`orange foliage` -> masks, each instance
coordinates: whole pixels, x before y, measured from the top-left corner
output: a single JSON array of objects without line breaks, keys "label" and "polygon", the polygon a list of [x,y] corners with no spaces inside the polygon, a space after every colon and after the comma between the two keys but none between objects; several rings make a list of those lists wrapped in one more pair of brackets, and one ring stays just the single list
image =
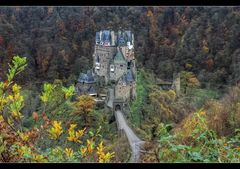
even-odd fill
[{"label": "orange foliage", "polygon": [[41,129],[42,128],[46,129],[50,124],[50,121],[45,112],[43,112],[42,115],[43,121],[44,119],[44,123],[45,124],[41,125]]},{"label": "orange foliage", "polygon": [[32,118],[33,118],[35,122],[37,121],[39,117],[38,118],[38,113],[37,112],[33,112],[32,114]]},{"label": "orange foliage", "polygon": [[14,53],[13,55],[14,45],[10,43],[9,45],[8,43],[7,50],[7,56],[9,60],[12,60]]},{"label": "orange foliage", "polygon": [[92,97],[87,95],[83,95],[83,96],[78,97],[78,100],[77,105],[78,111],[80,114],[83,113],[89,113],[93,110],[95,103]]},{"label": "orange foliage", "polygon": [[48,7],[48,15],[51,15],[53,12],[54,7]]},{"label": "orange foliage", "polygon": [[4,40],[2,36],[0,34],[0,45],[3,45]]},{"label": "orange foliage", "polygon": [[153,15],[152,11],[150,10],[149,9],[146,15],[149,17],[152,17]]},{"label": "orange foliage", "polygon": [[94,101],[93,97],[87,95],[83,95],[79,97],[78,98],[78,102],[77,100],[76,106],[77,110],[73,113],[75,114],[84,116],[83,117],[86,125],[88,123],[88,119],[89,113],[91,113],[93,110],[95,105],[95,101]]},{"label": "orange foliage", "polygon": [[206,63],[208,70],[212,70],[214,63],[213,59],[209,59],[204,63]]}]

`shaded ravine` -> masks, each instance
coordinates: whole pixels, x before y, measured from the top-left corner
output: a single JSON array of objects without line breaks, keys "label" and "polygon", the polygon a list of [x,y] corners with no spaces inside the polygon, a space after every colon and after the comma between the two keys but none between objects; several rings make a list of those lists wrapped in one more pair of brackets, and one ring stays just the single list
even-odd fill
[{"label": "shaded ravine", "polygon": [[[122,130],[124,131],[126,135],[130,146],[132,151],[132,153],[131,157],[130,162],[139,162],[140,156],[140,151],[141,145],[145,142],[138,137],[137,136],[133,131],[128,125],[126,119],[124,117],[123,112],[122,112],[118,110],[114,112],[115,118],[118,125],[117,125],[119,130],[121,131]],[[109,89],[107,106],[113,108],[113,104],[114,94],[113,89]]]}]

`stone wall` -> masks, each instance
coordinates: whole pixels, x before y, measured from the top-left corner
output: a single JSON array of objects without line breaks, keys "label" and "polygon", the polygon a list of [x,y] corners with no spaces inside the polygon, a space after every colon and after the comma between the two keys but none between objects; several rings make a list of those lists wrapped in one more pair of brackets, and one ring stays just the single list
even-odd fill
[{"label": "stone wall", "polygon": [[130,96],[130,86],[128,85],[124,85],[123,81],[121,80],[123,79],[119,79],[119,80],[116,86],[115,87],[115,98],[117,99],[121,99],[121,97],[124,101],[129,100]]},{"label": "stone wall", "polygon": [[116,47],[106,46],[95,45],[95,49],[93,62],[94,69],[96,65],[95,65],[97,60],[97,56],[99,56],[100,60],[100,69],[98,70],[95,69],[95,73],[99,76],[105,76],[105,81],[107,82],[109,79],[109,63],[112,58],[116,52]]},{"label": "stone wall", "polygon": [[132,91],[132,97],[131,95],[132,99],[133,99],[137,97],[136,88],[136,82],[133,82],[131,87]]},{"label": "stone wall", "polygon": [[96,87],[96,84],[91,84],[83,83],[85,84],[81,83],[77,83],[76,86],[76,88],[78,95],[88,94],[87,90],[92,86],[96,89],[97,85]]},{"label": "stone wall", "polygon": [[110,80],[112,80],[117,81],[123,74],[127,72],[127,63],[121,64],[120,63],[116,63],[115,65],[114,63],[114,70],[115,68],[114,72],[110,72]]},{"label": "stone wall", "polygon": [[129,61],[134,59],[134,49],[128,49],[128,47],[126,46],[122,46],[124,47],[121,47],[122,52],[126,60]]}]

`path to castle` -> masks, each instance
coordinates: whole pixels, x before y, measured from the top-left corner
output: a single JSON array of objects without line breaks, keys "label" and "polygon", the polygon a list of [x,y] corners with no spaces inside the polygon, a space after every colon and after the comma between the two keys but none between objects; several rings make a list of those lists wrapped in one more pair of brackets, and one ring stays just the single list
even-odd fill
[{"label": "path to castle", "polygon": [[[122,112],[118,110],[118,111],[115,112],[115,117],[118,124],[118,126],[119,130],[123,130],[125,133],[128,139],[128,141],[131,147],[132,153],[131,159],[130,162],[139,162],[140,152],[140,147],[144,142],[136,136],[136,135],[133,131],[128,125],[124,116]],[[113,89],[109,89],[109,99],[107,105],[112,108],[113,107],[113,103],[114,95]]]}]

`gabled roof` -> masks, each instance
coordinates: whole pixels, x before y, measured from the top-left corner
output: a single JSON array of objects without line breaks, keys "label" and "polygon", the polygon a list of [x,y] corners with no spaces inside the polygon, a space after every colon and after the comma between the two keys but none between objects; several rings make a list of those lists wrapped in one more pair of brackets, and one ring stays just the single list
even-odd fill
[{"label": "gabled roof", "polygon": [[81,73],[78,79],[78,82],[83,83],[91,84],[89,83],[95,83],[94,77],[92,75],[91,71],[89,71],[85,74],[86,73]]},{"label": "gabled roof", "polygon": [[114,63],[119,62],[117,63],[121,62],[119,63],[125,62],[126,62],[126,61],[120,49],[116,52],[118,53],[114,56]]},{"label": "gabled roof", "polygon": [[128,84],[135,81],[134,75],[133,74],[132,69],[128,69],[126,74],[125,72],[119,79],[118,82],[122,80],[122,82],[126,83],[127,84]]},{"label": "gabled roof", "polygon": [[127,82],[133,82],[134,81],[134,77],[133,74],[132,69],[128,69],[127,71],[126,78]]},{"label": "gabled roof", "polygon": [[100,32],[96,32],[96,41],[100,41]]},{"label": "gabled roof", "polygon": [[96,94],[97,93],[94,87],[92,86],[90,86],[87,92],[89,93],[87,94]]},{"label": "gabled roof", "polygon": [[130,42],[130,45],[133,45],[133,41],[132,43],[133,37],[133,33],[130,31],[129,30],[123,31],[120,30],[116,32],[109,30],[102,30],[98,32],[96,32],[96,38],[95,36],[96,42],[98,45],[100,42],[105,43],[110,43],[111,45],[118,46],[118,45],[123,46],[127,45],[127,42]]},{"label": "gabled roof", "polygon": [[111,41],[111,35],[109,30],[104,30],[102,36],[103,36],[102,40],[103,38],[103,41]]}]

